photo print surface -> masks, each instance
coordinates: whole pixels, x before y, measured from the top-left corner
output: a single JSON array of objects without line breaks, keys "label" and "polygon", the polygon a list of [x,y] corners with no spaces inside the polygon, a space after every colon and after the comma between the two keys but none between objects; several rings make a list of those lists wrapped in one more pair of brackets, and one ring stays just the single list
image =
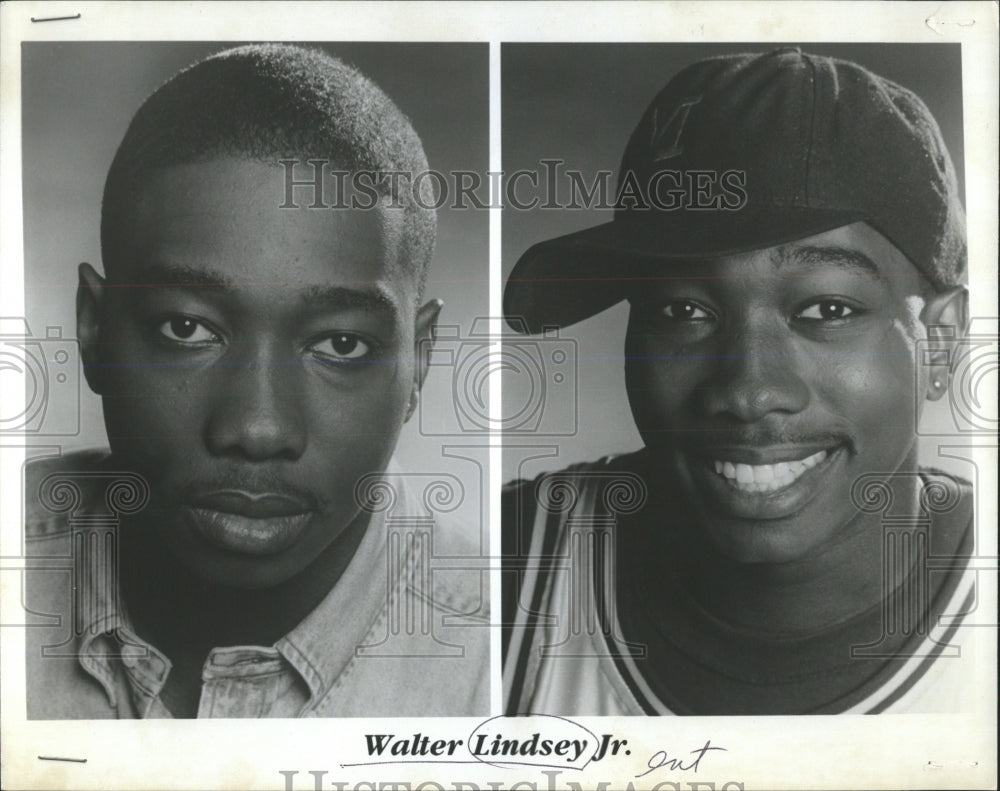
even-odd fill
[{"label": "photo print surface", "polygon": [[[28,394],[46,402],[28,416],[33,448],[24,472],[28,552],[54,562],[28,575],[28,607],[61,619],[27,631],[27,702],[32,718],[440,716],[489,712],[489,593],[481,558],[486,537],[484,469],[475,451],[446,459],[441,436],[421,429],[451,415],[452,370],[431,363],[429,350],[439,326],[457,340],[486,308],[486,216],[453,211],[435,195],[430,171],[484,170],[487,147],[486,47],[473,45],[363,44],[90,43],[27,43],[22,51],[27,334],[48,391]],[[452,558],[452,569],[432,574],[434,553]],[[74,557],[65,570],[54,559]]]},{"label": "photo print surface", "polygon": [[[971,435],[989,427],[961,420],[968,364],[981,353],[969,327],[959,46],[802,44],[789,46],[666,44],[512,44],[504,46],[504,154],[507,167],[525,172],[516,204],[504,207],[505,311],[512,373],[505,377],[505,412],[544,394],[538,427],[505,450],[503,502],[506,711],[572,715],[733,715],[965,711],[975,704],[968,674],[976,615]],[[514,367],[530,350],[543,365]]]}]

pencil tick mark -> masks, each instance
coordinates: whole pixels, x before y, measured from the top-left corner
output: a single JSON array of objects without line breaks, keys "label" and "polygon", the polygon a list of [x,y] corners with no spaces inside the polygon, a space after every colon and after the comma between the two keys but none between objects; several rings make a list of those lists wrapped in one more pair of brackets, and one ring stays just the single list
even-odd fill
[{"label": "pencil tick mark", "polygon": [[56,21],[73,20],[81,18],[82,14],[78,13],[74,15],[51,17],[44,17],[40,18],[32,17],[30,19],[32,23]]},{"label": "pencil tick mark", "polygon": [[38,760],[53,761],[58,761],[82,763],[86,763],[88,759],[82,758],[59,757],[51,756],[43,756],[39,755],[41,756],[37,756]]}]

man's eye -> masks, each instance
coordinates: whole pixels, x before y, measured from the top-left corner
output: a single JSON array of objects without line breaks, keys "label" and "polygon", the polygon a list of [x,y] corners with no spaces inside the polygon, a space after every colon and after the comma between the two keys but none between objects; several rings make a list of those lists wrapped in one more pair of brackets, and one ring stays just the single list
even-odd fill
[{"label": "man's eye", "polygon": [[220,339],[218,335],[196,319],[186,316],[175,316],[161,323],[158,327],[158,331],[166,338],[177,343],[190,344],[217,343]]},{"label": "man's eye", "polygon": [[696,321],[709,320],[713,316],[705,309],[693,302],[685,300],[677,300],[664,305],[661,309],[661,315],[666,318],[677,320]]},{"label": "man's eye", "polygon": [[370,345],[357,335],[345,332],[332,335],[310,346],[311,350],[322,358],[336,361],[343,360],[360,360],[370,355],[372,350]]},{"label": "man's eye", "polygon": [[814,302],[798,313],[797,318],[813,321],[833,321],[845,319],[855,315],[857,310],[843,301],[834,299],[827,299]]}]

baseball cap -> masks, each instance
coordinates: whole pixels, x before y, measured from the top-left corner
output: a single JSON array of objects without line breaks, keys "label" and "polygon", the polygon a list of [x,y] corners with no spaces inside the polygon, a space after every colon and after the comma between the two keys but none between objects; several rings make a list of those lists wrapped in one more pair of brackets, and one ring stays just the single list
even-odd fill
[{"label": "baseball cap", "polygon": [[771,247],[863,220],[887,238],[939,289],[961,283],[966,269],[965,219],[954,168],[934,118],[916,94],[852,62],[807,54],[796,48],[781,48],[765,54],[728,55],[699,61],[679,72],[655,97],[630,138],[621,163],[614,217],[610,222],[536,244],[521,256],[507,281],[503,311],[514,330],[532,332],[576,323],[626,298],[629,277],[648,276],[678,258],[718,256]]}]

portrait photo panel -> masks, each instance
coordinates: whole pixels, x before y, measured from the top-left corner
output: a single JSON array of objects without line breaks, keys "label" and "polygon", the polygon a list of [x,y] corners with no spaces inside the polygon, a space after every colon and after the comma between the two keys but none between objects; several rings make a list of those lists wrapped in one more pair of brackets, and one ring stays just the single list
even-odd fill
[{"label": "portrait photo panel", "polygon": [[505,484],[502,501],[505,701],[507,714],[596,715],[748,715],[968,711],[977,704],[969,673],[983,610],[976,601],[973,440],[991,429],[983,413],[971,420],[970,382],[989,370],[990,341],[968,314],[961,48],[956,44],[802,44],[505,44],[502,49],[503,153],[508,185],[503,224],[504,313],[510,332],[504,343]]},{"label": "portrait photo panel", "polygon": [[[429,352],[438,334],[455,350],[488,309],[488,214],[454,209],[448,189],[453,172],[485,173],[488,163],[488,48],[481,44],[149,42],[25,42],[22,51],[26,358],[40,371],[27,391],[25,491],[28,552],[55,561],[81,543],[73,575],[60,568],[29,573],[27,596],[38,612],[64,612],[61,622],[28,630],[28,715],[39,720],[139,717],[439,716],[489,713],[490,673],[487,494],[484,431],[454,429],[455,366]],[[464,436],[468,448],[445,450]],[[239,680],[224,668],[243,665]]]}]

